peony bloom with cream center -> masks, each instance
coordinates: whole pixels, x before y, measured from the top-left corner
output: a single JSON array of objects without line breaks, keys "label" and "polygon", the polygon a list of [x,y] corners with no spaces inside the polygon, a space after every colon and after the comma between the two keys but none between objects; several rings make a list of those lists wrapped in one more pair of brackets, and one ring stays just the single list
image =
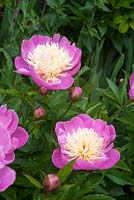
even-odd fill
[{"label": "peony bloom with cream center", "polygon": [[81,114],[71,119],[71,121],[65,122],[58,122],[56,125],[56,133],[58,138],[58,142],[60,147],[53,152],[52,159],[53,162],[56,167],[60,168],[64,167],[67,163],[74,159],[76,159],[73,169],[78,170],[94,170],[99,169],[101,170],[110,168],[116,164],[120,158],[120,154],[116,149],[112,149],[114,145],[113,142],[116,136],[115,130],[113,126],[111,125],[107,125],[105,121],[98,119],[93,119],[88,116],[89,115],[83,114]]},{"label": "peony bloom with cream center", "polygon": [[74,45],[76,44],[70,44],[70,43],[66,37],[62,37],[61,39],[59,34],[55,34],[53,38],[47,37],[49,36],[36,35],[30,38],[30,40],[23,40],[22,44],[22,48],[21,51],[22,57],[16,57],[15,60],[15,65],[17,69],[16,72],[24,75],[31,76],[35,83],[40,87],[45,87],[50,90],[66,89],[68,88],[73,84],[74,80],[72,77],[75,74],[80,70],[81,62],[80,63],[81,57],[81,50]]}]

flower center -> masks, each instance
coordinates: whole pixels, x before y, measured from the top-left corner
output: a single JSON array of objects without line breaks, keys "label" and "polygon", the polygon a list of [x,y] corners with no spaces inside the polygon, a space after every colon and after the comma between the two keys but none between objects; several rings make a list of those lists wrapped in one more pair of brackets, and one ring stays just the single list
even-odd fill
[{"label": "flower center", "polygon": [[47,43],[43,45],[39,45],[31,52],[30,52],[27,59],[28,59],[28,63],[32,66],[33,66],[36,72],[41,78],[47,82],[53,82],[57,83],[60,81],[58,77],[61,76],[63,76],[62,72],[64,72],[70,69],[71,69],[71,67],[70,63],[72,59],[69,55],[67,51],[62,47],[58,47],[60,46],[56,43],[49,44]]},{"label": "flower center", "polygon": [[66,142],[64,146],[65,153],[67,154],[70,159],[80,158],[87,161],[94,162],[101,159],[103,157],[104,153],[104,139],[98,135],[99,134],[92,129],[84,128],[78,128],[78,130],[73,132],[72,134],[68,133],[67,134]]}]

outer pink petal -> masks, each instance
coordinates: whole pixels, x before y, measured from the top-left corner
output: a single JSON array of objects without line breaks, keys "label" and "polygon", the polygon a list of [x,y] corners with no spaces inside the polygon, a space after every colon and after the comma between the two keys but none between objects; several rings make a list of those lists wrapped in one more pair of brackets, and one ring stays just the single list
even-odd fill
[{"label": "outer pink petal", "polygon": [[17,138],[18,139],[18,143],[15,144],[17,144],[16,148],[19,148],[25,145],[28,140],[28,136],[29,137],[27,132],[24,128],[20,127],[19,126],[13,134],[12,133],[12,138]]},{"label": "outer pink petal", "polygon": [[74,81],[74,79],[70,76],[64,76],[66,77],[61,77],[60,79],[61,83],[56,85],[52,85],[50,89],[51,90],[58,90],[61,89],[59,90],[63,89],[67,89],[71,87]]},{"label": "outer pink petal", "polygon": [[34,44],[36,46],[48,43],[51,41],[51,38],[47,36],[37,35],[35,35],[31,37],[30,42],[31,40]]},{"label": "outer pink petal", "polygon": [[130,85],[130,89],[134,84],[134,73],[132,73],[132,75],[130,77],[129,83]]},{"label": "outer pink petal", "polygon": [[15,63],[16,69],[24,69],[28,71],[29,71],[29,65],[22,59],[24,58],[22,58],[18,56],[18,57],[15,58]]},{"label": "outer pink petal", "polygon": [[106,154],[108,158],[106,161],[107,162],[105,162],[98,168],[102,170],[110,168],[114,166],[120,159],[120,155],[119,151],[116,150],[116,149],[112,149]]},{"label": "outer pink petal", "polygon": [[0,145],[3,149],[4,153],[7,153],[11,147],[11,143],[9,131],[6,129],[2,127],[0,127]]},{"label": "outer pink petal", "polygon": [[63,36],[60,41],[59,43],[60,47],[64,47],[66,49],[70,44],[69,40],[64,36]]},{"label": "outer pink petal", "polygon": [[53,37],[52,42],[55,43],[59,43],[60,38],[60,34],[55,34]]},{"label": "outer pink petal", "polygon": [[14,110],[10,109],[7,111],[12,113],[12,120],[8,126],[8,129],[10,132],[11,135],[16,129],[18,125],[19,120],[18,116]]},{"label": "outer pink petal", "polygon": [[77,131],[78,128],[83,128],[84,126],[83,120],[78,116],[77,116],[75,117],[74,117],[69,121],[64,124],[65,129],[66,133],[67,133],[67,132],[71,134],[72,133],[75,131]]},{"label": "outer pink petal", "polygon": [[15,111],[11,109],[7,110],[7,107],[4,105],[0,107],[0,125],[6,128],[10,131],[10,134],[15,131],[18,125],[18,120],[19,122],[18,116]]},{"label": "outer pink petal", "polygon": [[30,69],[31,75],[31,76],[34,81],[39,87],[43,87],[43,86],[50,90],[53,90],[66,89],[70,87],[71,87],[72,83],[73,85],[74,80],[70,75],[63,77],[60,78],[60,83],[54,84],[56,83],[48,83],[46,82],[38,76],[35,72],[33,68]]},{"label": "outer pink petal", "polygon": [[53,151],[52,157],[52,161],[54,165],[58,168],[62,168],[70,161],[64,157],[63,156],[61,153],[60,148],[56,149]]},{"label": "outer pink petal", "polygon": [[87,120],[91,120],[91,117],[89,115],[85,114],[81,114],[77,115],[77,116],[82,119],[83,122],[86,122]]},{"label": "outer pink petal", "polygon": [[16,69],[16,73],[22,74],[28,76],[30,76],[29,65],[23,60],[24,59],[20,57],[16,57],[15,60],[15,66],[17,70]]},{"label": "outer pink petal", "polygon": [[4,164],[7,165],[13,162],[15,158],[15,156],[14,152],[11,152],[6,155],[4,160]]},{"label": "outer pink petal", "polygon": [[15,71],[16,73],[21,74],[26,76],[30,76],[30,72],[27,70],[23,68],[21,69],[19,69]]},{"label": "outer pink petal", "polygon": [[81,64],[80,60],[79,62],[75,67],[71,67],[73,68],[67,71],[71,76],[76,74],[80,69],[81,65]]},{"label": "outer pink petal", "polygon": [[132,101],[134,98],[134,88],[130,89],[128,95],[129,93],[129,97]]},{"label": "outer pink petal", "polygon": [[31,41],[33,40],[23,40],[22,42],[21,51],[22,57],[26,63],[27,61],[27,57],[30,52],[32,52],[35,47],[35,44]]},{"label": "outer pink petal", "polygon": [[2,192],[6,190],[7,188],[13,184],[16,178],[16,174],[15,171],[8,167],[4,167],[4,168],[0,170],[0,192]]},{"label": "outer pink petal", "polygon": [[77,159],[73,167],[73,169],[78,170],[95,170],[99,168],[94,164],[87,161],[81,159]]}]

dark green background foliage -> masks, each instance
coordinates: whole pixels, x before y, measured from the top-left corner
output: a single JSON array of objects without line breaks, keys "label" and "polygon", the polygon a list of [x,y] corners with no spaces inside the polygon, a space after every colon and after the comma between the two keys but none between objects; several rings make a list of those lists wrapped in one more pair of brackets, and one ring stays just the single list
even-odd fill
[{"label": "dark green background foliage", "polygon": [[[71,200],[89,200],[129,200],[133,199],[134,190],[134,103],[128,100],[128,83],[129,77],[134,67],[134,0],[39,0],[9,0],[7,1],[1,1],[0,18],[1,18],[0,45],[0,104],[7,104],[9,108],[13,108],[18,114],[20,118],[20,124],[28,130],[30,137],[29,141],[25,147],[16,151],[16,159],[11,167],[15,169],[17,173],[17,181],[6,192],[0,193],[0,200]],[[49,173],[56,173],[59,171],[52,165],[51,156],[54,148],[58,147],[54,129],[57,121],[61,120],[65,121],[69,120],[74,116],[81,113],[86,113],[95,118],[100,118],[115,125],[117,133],[117,138],[115,142],[115,146],[121,153],[121,159],[119,163],[111,169],[102,171],[93,171],[89,172],[81,171],[72,171],[68,177],[70,168],[59,173],[63,181],[61,187],[54,193],[45,193],[42,187],[44,176]],[[74,85],[81,86],[84,92],[82,97],[70,106],[69,90],[61,91],[52,91],[45,97],[41,96],[38,88],[30,78],[19,75],[15,73],[14,60],[15,56],[20,55],[20,48],[22,39],[28,39],[35,34],[41,34],[51,36],[56,33],[59,33],[68,37],[70,41],[75,42],[78,47],[82,49],[82,67],[79,73],[75,77],[75,81]],[[34,107],[43,107],[46,112],[45,118],[40,120],[35,120],[33,116]]]}]

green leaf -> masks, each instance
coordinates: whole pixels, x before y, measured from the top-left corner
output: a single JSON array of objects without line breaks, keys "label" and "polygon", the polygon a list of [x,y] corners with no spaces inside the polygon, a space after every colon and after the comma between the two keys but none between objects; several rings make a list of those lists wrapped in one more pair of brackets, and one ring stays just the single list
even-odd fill
[{"label": "green leaf", "polygon": [[130,24],[131,29],[134,30],[134,21],[130,21],[129,26]]},{"label": "green leaf", "polygon": [[120,24],[123,20],[124,22],[124,16],[122,15],[115,17],[113,22],[115,23],[113,24]]},{"label": "green leaf", "polygon": [[122,54],[118,60],[115,66],[112,74],[111,78],[115,83],[116,77],[122,66],[124,62],[124,54]]},{"label": "green leaf", "polygon": [[129,27],[129,23],[126,21],[124,21],[120,23],[119,28],[119,32],[122,33],[126,33],[127,32]]},{"label": "green leaf", "polygon": [[123,173],[118,170],[112,169],[111,169],[107,171],[105,175],[107,177],[112,181],[117,184],[119,185],[123,185],[121,186],[126,185],[130,185],[131,183],[131,179],[128,177]]},{"label": "green leaf", "polygon": [[68,175],[72,172],[72,168],[75,162],[75,160],[73,160],[66,165],[60,170],[59,170],[57,174],[60,178],[61,183],[62,183],[66,180]]},{"label": "green leaf", "polygon": [[120,160],[115,166],[114,168],[117,168],[122,169],[127,171],[131,171],[124,161],[122,160]]},{"label": "green leaf", "polygon": [[102,105],[102,103],[96,103],[96,104],[90,107],[86,112],[88,114],[89,114],[94,110]]},{"label": "green leaf", "polygon": [[106,79],[109,86],[111,90],[115,96],[118,100],[120,102],[119,94],[119,90],[115,83],[111,81],[111,80],[107,78],[108,79]]},{"label": "green leaf", "polygon": [[43,189],[43,187],[39,181],[31,176],[31,175],[24,174],[25,177],[34,185],[38,188]]}]

